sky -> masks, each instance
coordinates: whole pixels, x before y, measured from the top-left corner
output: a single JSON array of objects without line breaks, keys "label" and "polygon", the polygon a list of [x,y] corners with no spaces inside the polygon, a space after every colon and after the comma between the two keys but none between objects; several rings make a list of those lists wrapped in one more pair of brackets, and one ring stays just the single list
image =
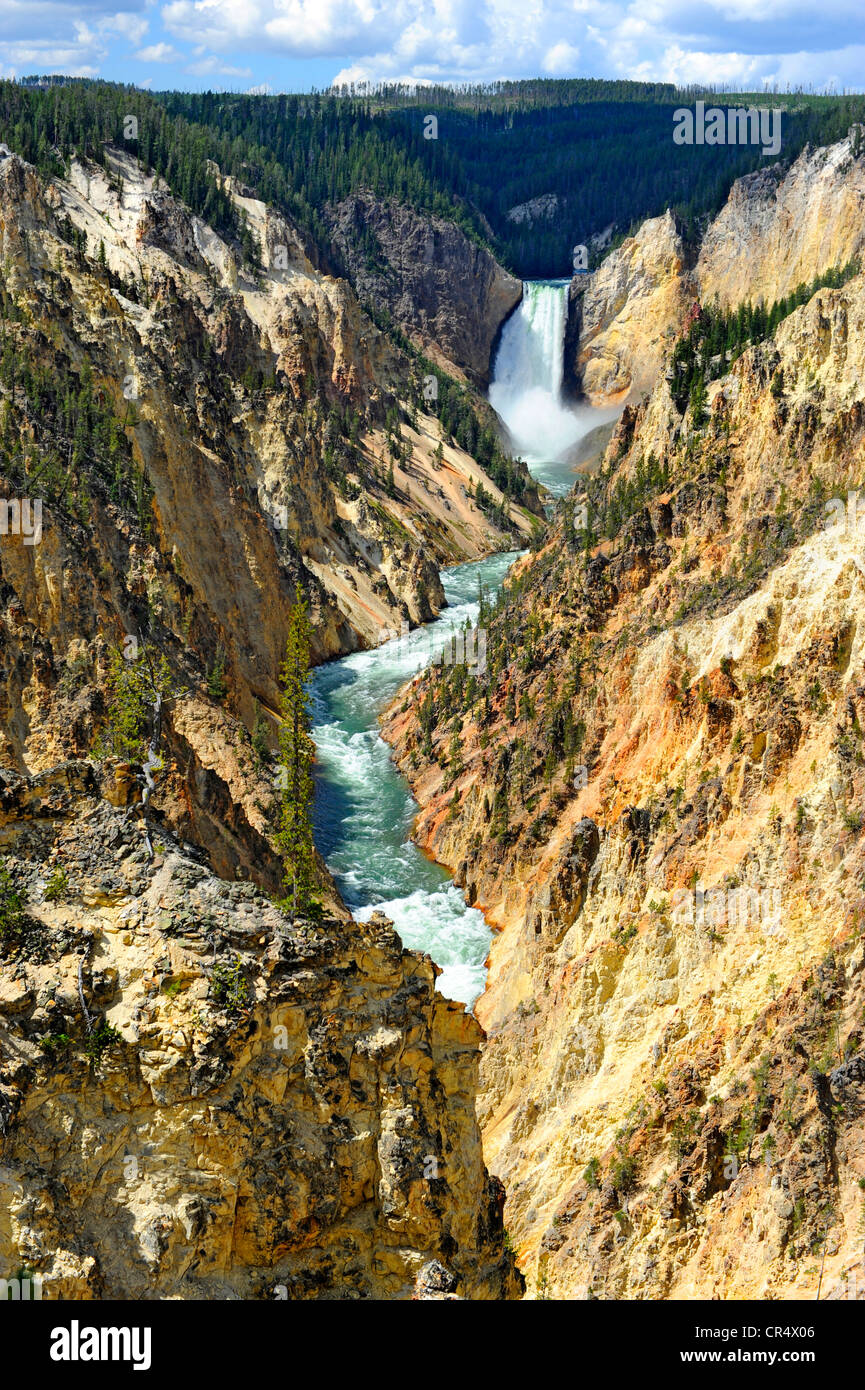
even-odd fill
[{"label": "sky", "polygon": [[93,0],[0,0],[0,76],[59,73],[131,82],[144,87],[274,92],[303,91],[348,81],[480,82],[504,78],[593,76],[691,83],[722,83],[756,91],[770,84],[865,91],[865,0],[700,0],[700,4],[677,0],[547,0],[166,0]]}]

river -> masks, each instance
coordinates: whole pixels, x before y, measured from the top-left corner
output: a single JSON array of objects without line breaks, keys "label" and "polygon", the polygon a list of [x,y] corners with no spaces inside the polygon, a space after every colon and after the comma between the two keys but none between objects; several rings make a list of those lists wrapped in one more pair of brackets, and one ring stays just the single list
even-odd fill
[{"label": "river", "polygon": [[[478,581],[490,592],[497,591],[518,551],[456,566],[441,573],[448,606],[434,623],[369,651],[354,654],[316,669],[312,677],[313,733],[316,749],[315,839],[351,912],[360,921],[379,909],[392,920],[405,946],[429,953],[442,970],[437,988],[470,1007],[483,989],[491,933],[481,912],[468,906],[446,871],[428,860],[409,838],[418,807],[378,731],[378,716],[403,683],[442,650],[451,631],[477,619]],[[523,300],[504,328],[495,361],[489,395],[534,476],[558,497],[573,485],[574,475],[562,455],[602,417],[586,409],[576,413],[560,402],[567,281],[526,282]]]}]

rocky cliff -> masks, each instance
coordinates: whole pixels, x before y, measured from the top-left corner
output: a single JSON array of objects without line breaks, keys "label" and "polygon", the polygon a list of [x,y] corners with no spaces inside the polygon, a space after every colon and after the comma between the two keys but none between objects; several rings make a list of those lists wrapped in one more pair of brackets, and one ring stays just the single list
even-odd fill
[{"label": "rocky cliff", "polygon": [[781,163],[736,180],[724,206],[694,246],[686,246],[672,213],[647,221],[608,256],[591,276],[575,276],[569,292],[565,385],[572,395],[584,395],[595,405],[634,402],[651,387],[673,340],[680,333],[687,308],[696,300],[709,305],[716,297],[724,308],[751,300],[770,304],[829,269],[861,257],[865,243],[862,214],[865,203],[865,158],[854,154],[855,136],[826,148],[806,148],[789,168]]},{"label": "rocky cliff", "polygon": [[545,546],[519,566],[497,610],[487,613],[488,676],[471,684],[458,667],[418,679],[391,710],[385,729],[422,805],[417,837],[445,863],[496,927],[487,989],[476,1010],[489,1035],[482,1066],[481,1116],[486,1157],[509,1191],[506,1217],[531,1287],[539,1297],[737,1298],[864,1297],[862,1236],[865,1147],[863,804],[865,526],[855,497],[865,462],[865,278],[821,290],[711,385],[704,412],[676,408],[663,371],[642,406],[625,408],[598,478],[563,508]]},{"label": "rocky cliff", "polygon": [[636,235],[628,238],[589,276],[575,276],[570,285],[563,373],[566,392],[584,397],[594,405],[619,404],[636,398],[654,382],[683,319],[689,296],[688,253],[673,214],[644,221]]},{"label": "rocky cliff", "polygon": [[491,351],[501,324],[522,297],[522,282],[503,270],[491,255],[451,222],[439,217],[426,215],[400,203],[379,201],[370,193],[356,193],[331,209],[328,220],[335,246],[361,299],[382,307],[422,347],[447,364],[453,364],[478,386],[488,385]]},{"label": "rocky cliff", "polygon": [[0,160],[0,913],[1,1273],[26,1269],[43,1278],[46,1298],[516,1297],[522,1287],[501,1229],[502,1189],[484,1170],[474,1107],[480,1029],[436,992],[431,962],[403,952],[388,922],[353,923],[321,870],[322,921],[291,923],[271,902],[281,885],[273,756],[281,658],[298,589],[309,606],[314,661],[383,640],[383,629],[426,620],[443,605],[438,564],[487,553],[530,531],[539,502],[529,486],[514,505],[454,436],[477,438],[474,396],[452,385],[445,424],[424,395],[426,364],[373,324],[348,283],[322,274],[293,225],[242,187],[222,182],[242,213],[247,247],[227,242],[121,151],[107,149],[104,165],[72,160],[64,177],[45,182],[15,155]]},{"label": "rocky cliff", "polygon": [[[253,266],[122,153],[108,151],[106,167],[72,161],[68,178],[46,184],[14,155],[0,161],[3,371],[0,407],[4,499],[37,498],[42,505],[40,543],[4,536],[2,555],[2,676],[5,760],[20,772],[91,753],[104,713],[104,682],[111,647],[130,640],[162,650],[186,696],[171,707],[165,733],[172,752],[190,773],[184,801],[168,798],[175,822],[184,803],[219,872],[250,871],[256,860],[260,815],[231,786],[232,749],[253,725],[256,709],[273,712],[279,700],[278,676],[297,584],[311,605],[313,661],[379,642],[386,631],[430,618],[444,603],[437,566],[509,544],[533,522],[526,507],[513,507],[513,531],[502,528],[490,508],[503,509],[504,494],[424,408],[420,370],[363,314],[349,285],[316,272],[293,226],[246,191],[231,189],[261,254]],[[211,676],[222,697],[206,700]]]},{"label": "rocky cliff", "polygon": [[[42,365],[54,353],[75,376],[85,364],[120,420],[149,493],[145,509],[159,563],[182,572],[190,608],[208,613],[242,686],[272,701],[274,681],[248,666],[251,659],[273,673],[285,638],[286,600],[299,579],[317,607],[315,657],[319,659],[377,641],[381,629],[428,618],[443,602],[434,563],[469,557],[506,542],[502,530],[466,495],[480,480],[493,503],[502,503],[502,492],[426,412],[420,372],[362,312],[349,286],[315,271],[293,226],[256,199],[232,191],[261,250],[261,266],[251,266],[121,152],[113,153],[106,169],[73,162],[68,178],[44,187],[30,168],[13,157],[0,166],[5,281],[18,351]],[[517,507],[513,526],[526,531],[530,519]]]},{"label": "rocky cliff", "polygon": [[151,860],[136,807],[113,804],[104,767],[73,761],[33,779],[1,774],[0,836],[5,862],[0,888],[0,1269],[39,1274],[45,1299],[326,1299],[411,1297],[419,1277],[422,1298],[434,1260],[453,1295],[480,1300],[516,1296],[521,1285],[502,1241],[502,1186],[483,1169],[474,1103],[480,1031],[473,1019],[435,992],[432,962],[402,951],[391,926],[379,916],[360,926],[341,911],[316,925],[288,922],[258,889],[215,878],[192,847],[165,831]]}]

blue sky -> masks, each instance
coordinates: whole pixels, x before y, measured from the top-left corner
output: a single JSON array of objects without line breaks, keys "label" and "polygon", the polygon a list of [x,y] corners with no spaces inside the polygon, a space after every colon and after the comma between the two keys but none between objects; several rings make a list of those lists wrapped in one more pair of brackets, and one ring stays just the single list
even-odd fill
[{"label": "blue sky", "polygon": [[58,72],[128,81],[155,88],[298,91],[350,80],[480,81],[543,75],[625,77],[667,81],[731,83],[758,90],[767,83],[865,90],[865,0],[733,0],[693,3],[677,0],[363,0],[74,0],[0,0],[0,76]]}]

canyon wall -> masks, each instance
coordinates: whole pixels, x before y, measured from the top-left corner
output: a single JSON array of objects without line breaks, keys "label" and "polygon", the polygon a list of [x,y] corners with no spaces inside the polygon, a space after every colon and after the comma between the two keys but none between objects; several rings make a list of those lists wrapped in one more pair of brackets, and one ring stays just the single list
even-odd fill
[{"label": "canyon wall", "polygon": [[[420,372],[365,315],[348,283],[318,273],[291,223],[246,192],[229,187],[261,252],[253,266],[122,152],[108,150],[106,167],[72,160],[67,178],[45,182],[15,155],[0,160],[0,257],[4,266],[3,339],[9,375],[2,405],[3,499],[28,493],[43,498],[41,541],[32,546],[3,539],[0,673],[5,764],[22,772],[91,753],[104,713],[104,682],[112,647],[131,639],[164,652],[183,697],[167,713],[165,735],[176,763],[189,774],[183,799],[172,793],[164,805],[177,828],[207,844],[218,873],[255,872],[263,816],[232,784],[233,748],[263,712],[273,742],[279,671],[298,584],[311,609],[313,662],[381,641],[384,633],[430,619],[445,602],[437,567],[508,545],[531,529],[538,501],[531,486],[506,530],[489,509],[504,504],[503,492],[422,406]],[[207,699],[212,678],[222,698]]]},{"label": "canyon wall", "polygon": [[477,385],[485,388],[489,380],[491,350],[502,322],[522,297],[522,282],[502,269],[491,255],[454,224],[441,217],[425,214],[394,201],[383,202],[370,193],[355,193],[331,209],[328,220],[334,244],[361,299],[368,300],[383,308],[422,347],[445,365],[453,365]]},{"label": "canyon wall", "polygon": [[0,844],[24,907],[14,913],[0,884],[0,1148],[0,1269],[39,1273],[45,1299],[410,1299],[423,1272],[435,1260],[458,1298],[491,1299],[519,1296],[521,1284],[502,1240],[503,1189],[483,1168],[474,1102],[480,1031],[474,1020],[434,991],[435,969],[428,959],[402,951],[392,927],[379,915],[361,926],[340,910],[315,925],[289,922],[255,886],[216,879],[193,850],[166,831],[150,859],[140,820],[109,799],[93,764],[71,761],[33,779],[0,773]]},{"label": "canyon wall", "polygon": [[[475,1111],[480,1028],[436,991],[432,962],[405,951],[384,918],[354,924],[319,863],[321,919],[291,921],[272,901],[285,887],[274,835],[280,809],[274,760],[282,658],[298,594],[309,610],[313,662],[380,642],[385,630],[429,620],[444,604],[438,565],[486,554],[530,533],[540,505],[530,484],[507,520],[508,498],[454,436],[483,404],[463,389],[452,435],[425,400],[420,362],[371,321],[348,282],[322,274],[294,225],[244,188],[224,179],[255,254],[225,240],[123,152],[107,148],[104,165],[72,159],[64,177],[45,181],[16,156],[0,158],[0,450],[0,1150],[0,1273],[38,1273],[47,1298],[514,1298],[523,1290],[502,1229],[503,1189],[484,1169]],[[146,710],[125,676],[135,670],[149,691]],[[119,733],[139,736],[126,756],[111,743]]]},{"label": "canyon wall", "polygon": [[852,136],[828,148],[806,148],[789,168],[778,163],[735,181],[726,202],[694,246],[687,246],[671,212],[647,221],[608,256],[591,276],[575,276],[570,287],[564,386],[571,396],[583,395],[594,405],[634,402],[651,387],[693,301],[709,304],[716,296],[723,307],[762,299],[768,306],[829,269],[861,257],[865,243],[865,160],[854,155]]},{"label": "canyon wall", "polygon": [[[416,834],[498,927],[478,1016],[486,1031],[480,1108],[486,1158],[507,1187],[506,1221],[534,1296],[559,1298],[863,1298],[865,917],[863,893],[865,499],[848,499],[865,478],[865,277],[837,289],[822,289],[709,385],[704,413],[676,408],[663,369],[642,404],[625,407],[597,479],[561,510],[544,546],[518,565],[500,607],[487,615],[487,673],[470,684],[465,669],[418,677],[390,709],[384,728],[422,806]],[[846,257],[860,232],[850,227],[830,255]],[[778,291],[802,272],[798,263],[778,272]],[[835,169],[831,152],[807,166]]]}]

